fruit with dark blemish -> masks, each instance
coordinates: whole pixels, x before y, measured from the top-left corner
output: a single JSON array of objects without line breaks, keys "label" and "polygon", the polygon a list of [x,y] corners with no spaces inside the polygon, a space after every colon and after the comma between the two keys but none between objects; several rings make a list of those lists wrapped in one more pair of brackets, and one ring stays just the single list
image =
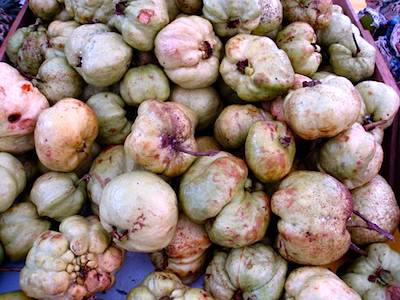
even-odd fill
[{"label": "fruit with dark blemish", "polygon": [[102,193],[99,208],[101,222],[104,228],[113,235],[113,241],[120,247],[129,251],[151,252],[160,250],[168,245],[172,239],[174,235],[178,217],[177,199],[174,191],[165,181],[155,174],[145,171],[134,171],[117,176],[106,185]]}]

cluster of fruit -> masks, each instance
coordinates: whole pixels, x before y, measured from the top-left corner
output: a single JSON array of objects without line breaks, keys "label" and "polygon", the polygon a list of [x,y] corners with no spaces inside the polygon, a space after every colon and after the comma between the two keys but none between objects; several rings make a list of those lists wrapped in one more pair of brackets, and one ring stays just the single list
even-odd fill
[{"label": "cluster of fruit", "polygon": [[[382,141],[385,129],[391,125],[399,108],[399,94],[383,83],[369,80],[375,69],[375,48],[366,41],[342,10],[330,0],[63,0],[30,0],[30,9],[39,19],[32,25],[18,29],[7,45],[7,55],[11,64],[0,63],[0,236],[7,257],[13,260],[27,259],[20,275],[20,287],[27,296],[39,299],[85,299],[110,288],[115,280],[115,274],[123,263],[125,251],[149,253],[156,270],[128,294],[128,300],[230,300],[295,299],[299,300],[330,299],[400,299],[400,255],[385,244],[399,225],[400,211],[391,187],[379,174],[383,159]],[[340,277],[323,266],[340,259],[352,249],[362,254]],[[205,271],[205,289],[187,287]]]}]

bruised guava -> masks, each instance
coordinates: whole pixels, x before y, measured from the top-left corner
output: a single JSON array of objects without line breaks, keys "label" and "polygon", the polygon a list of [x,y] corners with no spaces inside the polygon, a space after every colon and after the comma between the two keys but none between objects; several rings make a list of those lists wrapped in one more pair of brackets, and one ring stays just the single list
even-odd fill
[{"label": "bruised guava", "polygon": [[269,114],[263,110],[250,104],[245,105],[230,105],[224,108],[222,112],[219,115],[214,125],[214,135],[217,141],[226,149],[234,149],[239,148],[245,144],[246,138],[251,127],[255,122],[262,121],[271,120]]},{"label": "bruised guava", "polygon": [[363,300],[392,300],[399,299],[400,295],[400,254],[396,251],[391,249],[387,244],[381,243],[377,243],[375,244],[371,244],[367,249],[367,256],[362,256],[356,259],[350,266],[342,277],[342,279],[360,295]]},{"label": "bruised guava", "polygon": [[117,176],[110,181],[105,187],[102,193],[100,204],[100,219],[103,226],[108,232],[112,234],[113,240],[118,246],[129,251],[152,252],[160,250],[166,247],[171,241],[174,236],[178,219],[177,197],[173,189],[160,177],[152,173],[145,171],[134,171]]},{"label": "bruised guava", "polygon": [[375,139],[373,135],[369,133],[358,123],[354,123],[351,127],[338,135],[331,138],[325,143],[320,148],[317,159],[318,167],[321,171],[328,173],[346,185],[350,190],[364,185],[377,175],[381,167],[383,160],[383,151],[381,146]]},{"label": "bruised guava", "polygon": [[115,283],[115,273],[123,263],[124,255],[123,251],[111,245],[109,235],[102,227],[97,217],[91,216],[87,218],[75,215],[66,219],[60,224],[59,231],[45,231],[37,238],[28,254],[25,264],[20,273],[20,288],[30,297],[41,299],[72,299],[79,300],[86,299],[98,292],[102,292],[110,288]]},{"label": "bruised guava", "polygon": [[241,99],[248,102],[267,101],[271,100],[280,95],[284,94],[293,86],[294,80],[294,70],[286,53],[277,47],[271,38],[247,34],[239,34],[229,39],[225,46],[225,56],[222,61],[220,67],[220,72],[223,79],[238,95]]},{"label": "bruised guava", "polygon": [[323,28],[331,24],[332,17],[333,5],[332,0],[282,0],[284,10],[284,14],[285,18],[290,22],[295,22],[297,21],[309,23],[312,27],[317,28]]},{"label": "bruised guava", "polygon": [[318,267],[302,267],[296,269],[290,273],[285,284],[285,299],[308,300],[316,299],[320,300],[324,299],[341,300],[361,300],[361,297],[334,273],[326,268]]},{"label": "bruised guava", "polygon": [[297,89],[290,92],[286,97],[284,101],[284,113],[286,121],[295,134],[306,140],[312,140],[325,137],[332,137],[349,128],[359,117],[362,100],[358,92],[347,78],[331,75],[319,80],[315,80],[308,82],[303,82],[303,88]]},{"label": "bruised guava", "polygon": [[258,243],[253,245],[236,249],[232,249],[228,252],[220,251],[216,251],[213,258],[206,271],[205,280],[205,289],[210,292],[216,300],[237,299],[244,299],[261,300],[268,299],[275,300],[280,299],[285,281],[287,269],[287,262],[269,246]]},{"label": "bruised guava", "polygon": [[153,253],[150,256],[153,263],[157,270],[166,270],[175,273],[185,284],[189,284],[196,280],[205,269],[207,254],[207,250],[211,245],[211,241],[210,241],[203,225],[196,224],[188,219],[184,214],[180,214],[175,234],[168,246],[161,251]]},{"label": "bruised guava", "polygon": [[138,111],[138,115],[124,144],[126,153],[135,161],[146,169],[152,172],[172,177],[178,176],[182,174],[188,169],[195,159],[193,155],[197,151],[197,147],[194,136],[194,131],[197,121],[195,114],[188,108],[178,103],[172,102],[160,102],[153,100],[147,100],[140,105]]},{"label": "bruised guava", "polygon": [[210,86],[215,82],[218,76],[219,59],[222,46],[221,42],[214,32],[211,23],[207,20],[198,16],[183,16],[176,19],[159,32],[155,40],[155,54],[160,64],[171,81],[177,84],[183,88],[190,89],[202,88]]},{"label": "bruised guava", "polygon": [[290,130],[285,123],[277,121],[261,121],[254,124],[250,129],[246,138],[245,151],[246,163],[258,180],[265,183],[278,181],[285,177],[291,170],[294,159],[296,149],[294,137]]},{"label": "bruised guava", "polygon": [[34,145],[33,132],[35,128],[38,117],[41,112],[49,106],[48,102],[45,96],[27,80],[19,74],[17,70],[5,63],[0,62],[0,151],[4,151],[12,153],[23,153],[33,149]]},{"label": "bruised guava", "polygon": [[58,101],[54,106],[43,111],[40,115],[34,132],[36,152],[41,162],[48,168],[53,171],[68,172],[72,171],[83,161],[87,158],[98,133],[98,124],[96,116],[92,109],[84,103],[76,99],[69,98]]},{"label": "bruised guava", "polygon": [[[400,222],[400,211],[393,190],[383,177],[377,175],[366,184],[351,191],[352,194],[354,210],[360,213],[371,222],[377,225],[382,229],[390,233],[394,233]],[[364,220],[354,214],[350,220],[349,220],[347,228],[351,235],[352,241],[357,244],[366,244],[378,242],[383,242],[387,240],[385,236],[373,230],[369,229]]]},{"label": "bruised guava", "polygon": [[236,248],[252,244],[262,239],[268,226],[270,218],[269,197],[262,191],[253,191],[251,181],[247,180],[248,171],[244,161],[226,152],[222,151],[214,156],[199,158],[182,178],[179,189],[179,200],[186,215],[193,221],[200,224],[205,223],[207,232],[212,242],[223,246]]},{"label": "bruised guava", "polygon": [[347,222],[352,213],[352,196],[346,187],[330,175],[312,171],[294,171],[280,183],[278,191],[273,194],[271,202],[272,212],[281,218],[278,223],[279,234],[276,242],[279,252],[285,259],[299,264],[318,265],[328,264],[342,257],[350,247],[350,234],[346,228]]},{"label": "bruised guava", "polygon": [[222,37],[230,37],[240,33],[249,33],[258,27],[261,19],[262,8],[261,3],[257,0],[236,1],[234,0],[203,0],[204,4],[203,9],[203,15],[212,23],[217,34]]}]

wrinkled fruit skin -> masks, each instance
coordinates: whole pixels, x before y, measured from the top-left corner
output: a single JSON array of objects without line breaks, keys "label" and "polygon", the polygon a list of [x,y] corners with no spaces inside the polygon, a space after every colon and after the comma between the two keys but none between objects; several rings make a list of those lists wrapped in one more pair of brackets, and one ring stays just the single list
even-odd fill
[{"label": "wrinkled fruit skin", "polygon": [[17,30],[11,38],[7,45],[6,49],[7,55],[11,62],[23,73],[29,76],[34,77],[37,73],[40,66],[45,59],[46,50],[49,47],[48,42],[48,38],[46,34],[46,28],[42,25],[35,25],[37,24],[27,27],[23,27]]},{"label": "wrinkled fruit skin", "polygon": [[74,29],[80,26],[80,24],[74,21],[63,21],[55,20],[49,24],[47,31],[47,33],[51,47],[56,49],[60,51],[62,53],[64,53],[65,44],[71,35]]},{"label": "wrinkled fruit skin", "polygon": [[350,192],[339,182],[332,177],[322,173],[310,171],[295,171],[282,181],[277,192],[273,194],[271,202],[272,212],[279,216],[278,228],[279,234],[276,243],[280,254],[286,259],[300,264],[317,265],[327,264],[340,258],[346,253],[350,245],[350,235],[346,228],[347,221],[352,213],[352,200]]},{"label": "wrinkled fruit skin", "polygon": [[45,231],[37,238],[28,254],[25,265],[20,273],[20,288],[30,297],[41,299],[70,299],[81,300],[108,289],[112,286],[115,280],[115,273],[122,265],[124,256],[122,250],[110,245],[110,238],[96,217],[92,216],[85,218],[81,216],[73,216],[64,220],[60,225],[60,232],[52,231]]},{"label": "wrinkled fruit skin", "polygon": [[317,31],[318,40],[318,44],[327,48],[334,44],[340,44],[352,52],[350,53],[356,54],[357,50],[357,46],[354,40],[353,33],[355,36],[355,38],[359,37],[360,33],[354,30],[353,24],[349,17],[338,11],[334,11],[332,14],[332,20],[329,25],[323,28],[319,28]]},{"label": "wrinkled fruit skin", "polygon": [[286,52],[296,73],[307,76],[312,76],[317,71],[322,59],[322,55],[319,53],[321,49],[316,43],[317,38],[313,29],[309,24],[301,22],[293,22],[277,34],[277,46]]},{"label": "wrinkled fruit skin", "polygon": [[98,142],[102,144],[122,144],[130,132],[132,124],[126,117],[126,112],[124,109],[125,104],[121,97],[116,94],[108,92],[100,93],[94,95],[88,99],[87,104],[95,113],[98,121],[99,129]]},{"label": "wrinkled fruit skin", "polygon": [[98,125],[96,116],[89,106],[78,100],[71,98],[67,98],[58,102],[53,106],[42,112],[39,116],[34,135],[36,152],[40,161],[50,170],[62,172],[71,172],[83,161],[87,158],[98,133]]},{"label": "wrinkled fruit skin", "polygon": [[4,151],[12,153],[24,153],[34,148],[33,133],[38,117],[42,110],[46,109],[49,105],[44,95],[28,81],[20,75],[18,71],[5,63],[0,63],[0,151]]},{"label": "wrinkled fruit skin", "polygon": [[186,16],[176,19],[161,30],[158,34],[155,40],[155,53],[159,62],[169,79],[183,88],[190,89],[202,88],[210,86],[215,82],[218,76],[219,59],[222,45],[221,42],[214,32],[211,23],[205,19],[197,16]]},{"label": "wrinkled fruit skin", "polygon": [[240,33],[249,33],[258,27],[261,19],[262,7],[258,0],[246,0],[242,1],[228,0],[203,0],[204,5],[203,8],[203,15],[212,23],[217,34],[222,37],[230,37]]},{"label": "wrinkled fruit skin", "polygon": [[198,288],[191,288],[184,285],[182,283],[177,276],[169,272],[151,272],[139,286],[132,289],[127,296],[126,300],[154,300],[159,299],[182,300],[215,300],[206,291]]},{"label": "wrinkled fruit skin", "polygon": [[324,78],[316,82],[311,82],[311,86],[301,88],[290,92],[286,97],[284,101],[284,113],[286,121],[295,134],[306,140],[312,140],[324,137],[332,137],[347,129],[358,119],[361,106],[361,97],[350,81],[343,77],[331,75]]},{"label": "wrinkled fruit skin", "polygon": [[168,12],[166,2],[163,0],[140,0],[138,1],[131,1],[124,7],[122,12],[117,11],[110,20],[109,24],[117,29],[122,35],[125,42],[132,47],[141,51],[149,51],[153,49],[155,37],[159,30],[166,26],[169,22]]},{"label": "wrinkled fruit skin", "polygon": [[216,156],[199,158],[184,175],[181,181],[179,193],[179,200],[186,215],[193,221],[197,223],[205,223],[207,232],[212,242],[223,246],[236,248],[252,244],[262,238],[268,226],[270,217],[269,198],[265,193],[260,191],[251,193],[244,189],[248,173],[245,162],[226,152],[221,151]]},{"label": "wrinkled fruit skin", "polygon": [[245,151],[246,163],[255,176],[262,182],[266,183],[279,181],[289,173],[292,167],[296,150],[294,137],[290,130],[285,123],[276,121],[262,121],[254,124],[250,129],[246,140]]},{"label": "wrinkled fruit skin", "polygon": [[[217,216],[221,209],[230,202],[233,195],[238,190],[243,189],[248,173],[246,165],[242,160],[226,152],[221,151],[217,155],[210,157],[200,157],[184,175],[181,181],[179,199],[186,214],[189,218],[197,223],[204,223],[207,219]],[[208,204],[213,203],[213,205]]]},{"label": "wrinkled fruit skin", "polygon": [[259,0],[261,7],[261,17],[259,25],[252,32],[252,34],[263,36],[267,36],[274,39],[280,28],[282,23],[283,17],[283,8],[280,0]]},{"label": "wrinkled fruit skin", "polygon": [[222,112],[219,115],[214,125],[214,135],[219,144],[220,144],[227,149],[236,149],[245,144],[246,138],[251,127],[255,123],[259,121],[264,121],[271,120],[270,116],[264,111],[250,104],[245,105],[230,105],[224,108]]},{"label": "wrinkled fruit skin", "polygon": [[292,300],[322,300],[326,299],[339,300],[361,300],[361,297],[352,289],[348,286],[334,273],[327,269],[319,267],[301,267],[291,272],[285,284],[285,299]]},{"label": "wrinkled fruit skin", "polygon": [[383,160],[383,151],[381,145],[375,141],[374,136],[364,130],[364,128],[358,123],[354,123],[351,127],[338,135],[328,140],[320,149],[317,160],[318,168],[322,171],[331,175],[340,181],[350,189],[353,189],[364,185],[377,175],[381,167]]},{"label": "wrinkled fruit skin", "polygon": [[65,54],[69,64],[80,74],[87,83],[100,87],[109,86],[119,81],[123,76],[127,70],[130,64],[132,56],[132,49],[123,41],[122,36],[114,32],[110,32],[110,29],[105,24],[88,24],[77,27],[70,36],[65,46]]},{"label": "wrinkled fruit skin", "polygon": [[0,238],[4,247],[7,257],[13,261],[17,261],[25,258],[25,257],[31,248],[35,240],[42,232],[47,231],[50,227],[50,222],[39,218],[34,205],[28,202],[25,202],[16,204],[0,215]]},{"label": "wrinkled fruit skin", "polygon": [[60,222],[66,218],[79,213],[86,199],[86,184],[84,180],[80,180],[75,173],[65,173],[49,172],[39,177],[35,182],[32,187],[30,195],[30,200],[34,203],[37,208],[39,215],[49,217]]},{"label": "wrinkled fruit skin", "polygon": [[37,88],[43,93],[51,104],[53,104],[62,99],[67,98],[78,98],[83,91],[84,81],[80,76],[68,63],[64,57],[53,57],[43,62],[38,71],[36,78],[32,81]]},{"label": "wrinkled fruit skin", "polygon": [[340,44],[334,44],[329,47],[330,63],[333,68],[333,70],[337,75],[346,77],[353,82],[358,82],[362,80],[366,79],[372,76],[374,72],[375,68],[376,56],[376,50],[374,46],[370,44],[364,39],[360,36],[356,37],[357,44],[359,48],[356,53],[352,53],[351,50]]},{"label": "wrinkled fruit skin", "polygon": [[[160,250],[166,247],[171,241],[175,232],[178,219],[177,197],[173,189],[157,175],[146,171],[136,171],[120,175],[113,179],[104,189],[101,197],[100,206],[100,217],[102,225],[108,232],[112,233],[114,242],[120,247],[129,251],[152,252]],[[139,190],[137,186],[141,187]]]},{"label": "wrinkled fruit skin", "polygon": [[[376,224],[385,231],[393,233],[397,227],[400,221],[400,211],[394,194],[390,186],[383,177],[378,175],[364,185],[351,191],[352,194],[354,210],[359,212],[370,221]],[[386,241],[385,237],[375,231],[367,229],[365,222],[358,217],[353,215],[347,226],[352,238],[352,241],[357,244],[367,244]]]},{"label": "wrinkled fruit skin", "polygon": [[12,205],[14,201],[17,197],[24,189],[26,185],[26,173],[23,166],[19,160],[10,154],[5,152],[0,152],[0,179],[1,177],[0,186],[0,212],[6,211]]},{"label": "wrinkled fruit skin", "polygon": [[287,268],[287,262],[276,253],[271,247],[259,243],[251,246],[237,249],[233,249],[228,253],[217,251],[207,269],[205,277],[205,289],[211,293],[216,300],[237,299],[250,299],[259,300],[268,299],[275,300],[279,299],[283,289]]},{"label": "wrinkled fruit skin", "polygon": [[112,0],[64,0],[66,10],[70,16],[72,16],[76,22],[83,24],[92,23],[106,23],[110,19],[114,12],[115,6]]},{"label": "wrinkled fruit skin", "polygon": [[194,132],[197,121],[195,114],[189,109],[182,105],[174,102],[166,102],[164,103],[153,100],[149,100],[144,102],[139,106],[138,115],[126,140],[124,145],[126,153],[135,161],[146,169],[154,173],[161,174],[171,177],[178,176],[182,174],[188,169],[195,159],[195,157],[180,151],[177,147],[181,147],[191,151],[196,151],[197,147],[194,136]]},{"label": "wrinkled fruit skin", "polygon": [[367,257],[362,256],[355,260],[352,265],[348,268],[347,272],[342,278],[347,284],[360,294],[363,300],[394,300],[399,298],[400,286],[400,254],[392,249],[387,245],[382,243],[377,243],[375,244],[371,244],[367,249],[368,253]]},{"label": "wrinkled fruit skin", "polygon": [[365,120],[367,125],[370,122],[374,122],[385,121],[384,124],[380,125],[380,128],[384,129],[390,126],[399,109],[400,101],[399,95],[395,92],[393,88],[383,83],[374,81],[366,81],[359,83],[356,87],[362,98],[365,105],[365,110],[363,113],[364,122]]},{"label": "wrinkled fruit skin", "polygon": [[280,95],[285,94],[292,86],[294,82],[294,71],[289,59],[285,52],[279,49],[273,41],[267,37],[263,37],[246,34],[239,34],[229,39],[225,46],[225,51],[226,55],[223,59],[220,66],[220,72],[225,83],[233,89],[241,99],[249,102],[264,101],[269,101]]},{"label": "wrinkled fruit skin", "polygon": [[29,7],[31,11],[32,11],[34,15],[44,20],[52,20],[56,15],[62,11],[63,7],[61,3],[56,0],[32,0],[30,1],[29,2]]},{"label": "wrinkled fruit skin", "polygon": [[92,202],[92,209],[97,215],[99,209],[98,207],[100,203],[103,190],[108,183],[113,179],[119,175],[136,170],[140,170],[141,167],[126,155],[123,145],[114,145],[103,150],[94,160],[89,172],[90,178],[87,187],[88,196]]},{"label": "wrinkled fruit skin", "polygon": [[222,109],[223,105],[217,92],[213,87],[204,88],[200,89],[193,89],[189,90],[181,88],[177,86],[173,89],[170,99],[171,101],[183,104],[192,110],[196,113],[198,119],[198,123],[197,127],[200,131],[214,124],[215,120],[219,115]]},{"label": "wrinkled fruit skin", "polygon": [[166,101],[170,95],[170,88],[168,79],[162,70],[158,66],[151,64],[146,64],[148,65],[141,66],[128,70],[120,84],[120,93],[126,104],[134,106],[138,106],[143,102],[147,100],[151,100]]},{"label": "wrinkled fruit skin", "polygon": [[184,284],[189,284],[195,281],[201,274],[204,270],[206,265],[206,251],[212,245],[203,226],[192,222],[184,214],[180,214],[175,234],[169,245],[160,252],[151,253],[151,259],[157,270],[166,270],[174,273],[181,279]]},{"label": "wrinkled fruit skin", "polygon": [[309,23],[313,28],[322,28],[327,26],[331,23],[332,15],[332,0],[282,0],[284,11],[284,15],[286,19],[290,22],[295,22],[297,21]]}]

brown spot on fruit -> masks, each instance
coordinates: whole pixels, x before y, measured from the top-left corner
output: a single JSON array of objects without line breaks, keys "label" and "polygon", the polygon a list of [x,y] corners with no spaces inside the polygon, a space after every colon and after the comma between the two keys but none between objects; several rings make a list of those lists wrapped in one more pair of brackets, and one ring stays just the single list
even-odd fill
[{"label": "brown spot on fruit", "polygon": [[245,70],[249,65],[248,59],[247,59],[240,61],[236,64],[237,68],[237,69],[241,74],[245,74]]},{"label": "brown spot on fruit", "polygon": [[303,87],[313,87],[317,85],[322,84],[322,82],[318,80],[312,80],[310,81],[304,81],[302,84]]},{"label": "brown spot on fruit", "polygon": [[230,21],[227,23],[227,28],[232,29],[234,29],[238,27],[240,23],[240,20],[239,19],[235,19]]},{"label": "brown spot on fruit", "polygon": [[128,2],[126,1],[121,1],[115,5],[115,14],[118,15],[124,15],[124,12],[128,4]]},{"label": "brown spot on fruit", "polygon": [[32,85],[30,83],[26,83],[22,85],[21,88],[21,89],[23,93],[27,93],[31,92],[32,88]]},{"label": "brown spot on fruit", "polygon": [[203,59],[207,59],[211,57],[213,53],[213,49],[211,45],[208,41],[204,41],[201,46],[200,50],[203,51]]},{"label": "brown spot on fruit", "polygon": [[14,123],[20,120],[21,116],[21,114],[19,113],[14,113],[10,115],[9,115],[7,119],[9,123]]}]

